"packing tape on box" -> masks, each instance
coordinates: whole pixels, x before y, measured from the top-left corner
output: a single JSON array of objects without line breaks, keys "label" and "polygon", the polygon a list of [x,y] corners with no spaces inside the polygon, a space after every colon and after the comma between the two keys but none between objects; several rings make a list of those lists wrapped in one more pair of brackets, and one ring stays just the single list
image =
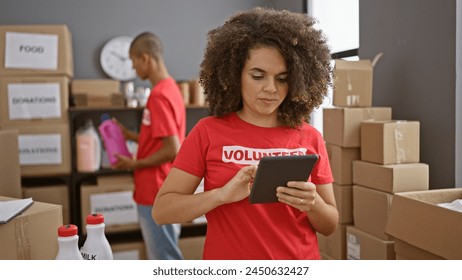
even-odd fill
[{"label": "packing tape on box", "polygon": [[394,130],[394,138],[396,150],[396,163],[400,164],[406,161],[406,150],[404,142],[405,129],[406,128],[400,124],[406,123],[406,121],[396,121],[396,126]]},{"label": "packing tape on box", "polygon": [[376,112],[371,108],[364,108],[363,111],[363,116],[362,120],[364,121],[371,120],[375,120],[375,116],[374,112]]},{"label": "packing tape on box", "polygon": [[20,217],[14,221],[15,227],[16,249],[17,255],[17,259],[19,260],[23,259],[24,260],[30,260],[31,258],[31,246],[29,236],[30,236],[29,229],[29,218],[27,217]]},{"label": "packing tape on box", "polygon": [[360,104],[360,96],[358,95],[347,95],[346,97],[347,101],[347,105],[350,106],[356,106]]}]

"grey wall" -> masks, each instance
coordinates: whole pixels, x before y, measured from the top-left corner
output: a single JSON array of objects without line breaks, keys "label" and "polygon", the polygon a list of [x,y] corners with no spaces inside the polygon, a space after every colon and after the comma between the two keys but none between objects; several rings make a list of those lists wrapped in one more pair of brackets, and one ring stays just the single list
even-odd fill
[{"label": "grey wall", "polygon": [[[23,0],[7,1],[1,0],[0,5],[0,24],[67,24],[73,36],[74,78],[80,79],[89,78],[107,78],[99,65],[99,53],[104,43],[112,37],[120,35],[135,36],[142,31],[153,31],[161,37],[165,46],[165,59],[171,75],[177,80],[190,79],[197,77],[205,45],[207,31],[222,24],[226,18],[238,11],[256,6],[272,6],[274,1],[252,0],[172,0],[165,1],[157,0],[46,0],[41,1],[31,0]],[[138,80],[136,84],[145,84]]]},{"label": "grey wall", "polygon": [[361,0],[360,5],[360,44],[359,55],[363,58],[371,58],[380,52],[385,53],[374,70],[373,106],[391,106],[393,119],[412,120],[419,120],[421,125],[420,142],[421,161],[430,165],[430,188],[446,188],[455,186],[455,155],[456,75],[456,1],[424,0]]}]

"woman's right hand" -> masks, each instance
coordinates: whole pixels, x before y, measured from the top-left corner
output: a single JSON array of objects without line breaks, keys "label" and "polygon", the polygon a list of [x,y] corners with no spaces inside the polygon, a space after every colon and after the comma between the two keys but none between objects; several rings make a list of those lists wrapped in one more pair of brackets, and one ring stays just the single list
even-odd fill
[{"label": "woman's right hand", "polygon": [[249,196],[250,192],[250,188],[256,173],[257,167],[256,165],[250,165],[241,168],[232,179],[221,188],[220,189],[220,200],[225,204],[234,202],[239,201]]}]

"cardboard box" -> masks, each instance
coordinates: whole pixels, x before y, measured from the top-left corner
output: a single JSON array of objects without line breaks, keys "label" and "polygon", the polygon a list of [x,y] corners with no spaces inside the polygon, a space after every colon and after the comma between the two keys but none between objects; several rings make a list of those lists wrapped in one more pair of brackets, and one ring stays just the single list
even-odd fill
[{"label": "cardboard box", "polygon": [[392,241],[391,237],[385,233],[385,228],[387,224],[391,205],[393,198],[392,194],[357,185],[353,185],[353,218],[355,227],[384,241]]},{"label": "cardboard box", "polygon": [[334,183],[333,186],[334,194],[339,215],[339,219],[338,224],[353,224],[353,202],[352,189],[352,185],[339,185]]},{"label": "cardboard box", "polygon": [[28,198],[30,197],[35,201],[43,202],[52,204],[61,205],[62,207],[63,224],[70,224],[70,215],[69,196],[68,185],[53,185],[51,186],[31,186],[22,188],[22,193],[24,198]]},{"label": "cardboard box", "polygon": [[11,75],[11,76],[24,75],[35,76],[48,75],[66,75],[73,78],[73,63],[72,40],[71,33],[66,25],[0,25],[0,65],[0,76]]},{"label": "cardboard box", "polygon": [[39,126],[2,126],[2,128],[9,129],[17,129],[19,132],[18,140],[19,146],[19,150],[20,172],[22,177],[41,176],[49,176],[66,175],[70,174],[71,170],[70,129],[68,124],[46,124],[44,123]]},{"label": "cardboard box", "polygon": [[439,203],[448,203],[458,199],[462,199],[462,189],[457,188],[455,189],[444,189],[421,191],[397,193],[394,196],[389,218],[386,228],[386,233],[395,238],[445,259],[462,260],[462,244],[461,240],[462,232],[462,213],[436,205]]},{"label": "cardboard box", "polygon": [[[125,175],[119,176],[99,176],[98,181],[96,185],[86,184],[82,184],[80,189],[81,193],[81,221],[82,225],[86,225],[86,215],[93,213],[101,213],[105,216],[106,233],[133,231],[139,230],[139,224],[136,204],[133,199],[133,193],[134,185],[132,176]],[[84,226],[81,231],[86,234],[86,229]]]},{"label": "cardboard box", "polygon": [[354,184],[360,185],[382,191],[390,193],[425,190],[429,190],[429,165],[422,163],[409,163],[401,164],[381,165],[359,160],[353,162],[353,180]]},{"label": "cardboard box", "polygon": [[443,260],[443,258],[409,244],[398,239],[394,239],[396,240],[394,241],[395,245],[396,259],[401,258],[401,259],[414,260]]},{"label": "cardboard box", "polygon": [[0,176],[0,196],[10,197],[15,198],[22,198],[21,189],[21,178],[19,161],[18,146],[18,130],[0,130]]},{"label": "cardboard box", "polygon": [[331,167],[335,183],[339,185],[352,185],[353,182],[352,177],[352,161],[360,159],[360,148],[345,148],[337,146],[331,144],[327,144],[326,146]]},{"label": "cardboard box", "polygon": [[385,241],[364,232],[360,230],[353,226],[348,226],[346,230],[347,250],[347,260],[391,260],[395,259],[394,241]]},{"label": "cardboard box", "polygon": [[[60,205],[51,204],[39,202],[34,202],[30,207],[12,220],[5,224],[0,224],[0,259],[7,260],[54,260],[58,251],[57,232],[58,228],[62,225],[62,210]],[[6,197],[0,197],[0,200],[8,200],[13,199]]]},{"label": "cardboard box", "polygon": [[185,260],[201,260],[202,258],[205,239],[205,236],[199,236],[195,237],[179,238],[179,247],[182,253]]},{"label": "cardboard box", "polygon": [[418,163],[420,160],[420,123],[417,121],[400,121],[396,120],[386,121],[379,121],[364,121],[361,125],[361,160],[372,162],[384,165],[390,164],[413,163]]},{"label": "cardboard box", "polygon": [[345,260],[346,258],[346,227],[350,225],[348,224],[338,224],[337,228],[333,234],[329,236],[325,237],[326,241],[325,246],[326,246],[325,251],[326,254],[337,260]]},{"label": "cardboard box", "polygon": [[392,111],[390,107],[380,107],[358,108],[345,108],[336,107],[332,108],[323,108],[323,136],[326,142],[337,146],[344,147],[356,148],[361,146],[361,123],[366,120],[391,120],[391,115]]},{"label": "cardboard box", "polygon": [[125,106],[125,100],[120,88],[120,82],[115,80],[107,79],[80,79],[78,80],[73,80],[71,83],[71,95],[73,100],[76,107],[110,107],[117,106],[121,107]]},{"label": "cardboard box", "polygon": [[146,260],[147,258],[146,253],[146,249],[144,244],[143,241],[127,241],[129,242],[110,243],[113,254],[115,260]]},{"label": "cardboard box", "polygon": [[333,95],[333,106],[352,107],[368,107],[372,106],[372,101],[373,67],[371,60],[364,59],[357,61],[349,61],[341,59],[336,59],[334,68]]},{"label": "cardboard box", "polygon": [[4,77],[0,78],[0,125],[41,125],[42,122],[53,123],[68,123],[69,93],[69,78],[65,76],[48,77],[44,76],[38,77],[24,77],[16,76],[14,77]]}]

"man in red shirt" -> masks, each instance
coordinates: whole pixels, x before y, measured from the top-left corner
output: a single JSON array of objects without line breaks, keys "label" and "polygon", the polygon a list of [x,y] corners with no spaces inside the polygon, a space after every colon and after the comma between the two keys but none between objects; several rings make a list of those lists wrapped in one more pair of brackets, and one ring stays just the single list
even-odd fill
[{"label": "man in red shirt", "polygon": [[138,149],[136,159],[123,156],[118,156],[119,161],[112,167],[116,169],[134,169],[134,178],[135,184],[134,199],[137,205],[142,235],[146,246],[149,259],[183,259],[182,254],[178,247],[178,241],[181,228],[179,224],[169,224],[160,226],[155,223],[151,215],[154,200],[163,182],[170,170],[173,161],[185,137],[186,117],[184,102],[176,82],[169,74],[162,55],[162,45],[160,39],[148,31],[137,36],[131,43],[129,54],[138,76],[144,80],[148,79],[153,86],[144,111],[139,134],[129,131],[125,127],[121,126],[126,138],[138,142]]}]

